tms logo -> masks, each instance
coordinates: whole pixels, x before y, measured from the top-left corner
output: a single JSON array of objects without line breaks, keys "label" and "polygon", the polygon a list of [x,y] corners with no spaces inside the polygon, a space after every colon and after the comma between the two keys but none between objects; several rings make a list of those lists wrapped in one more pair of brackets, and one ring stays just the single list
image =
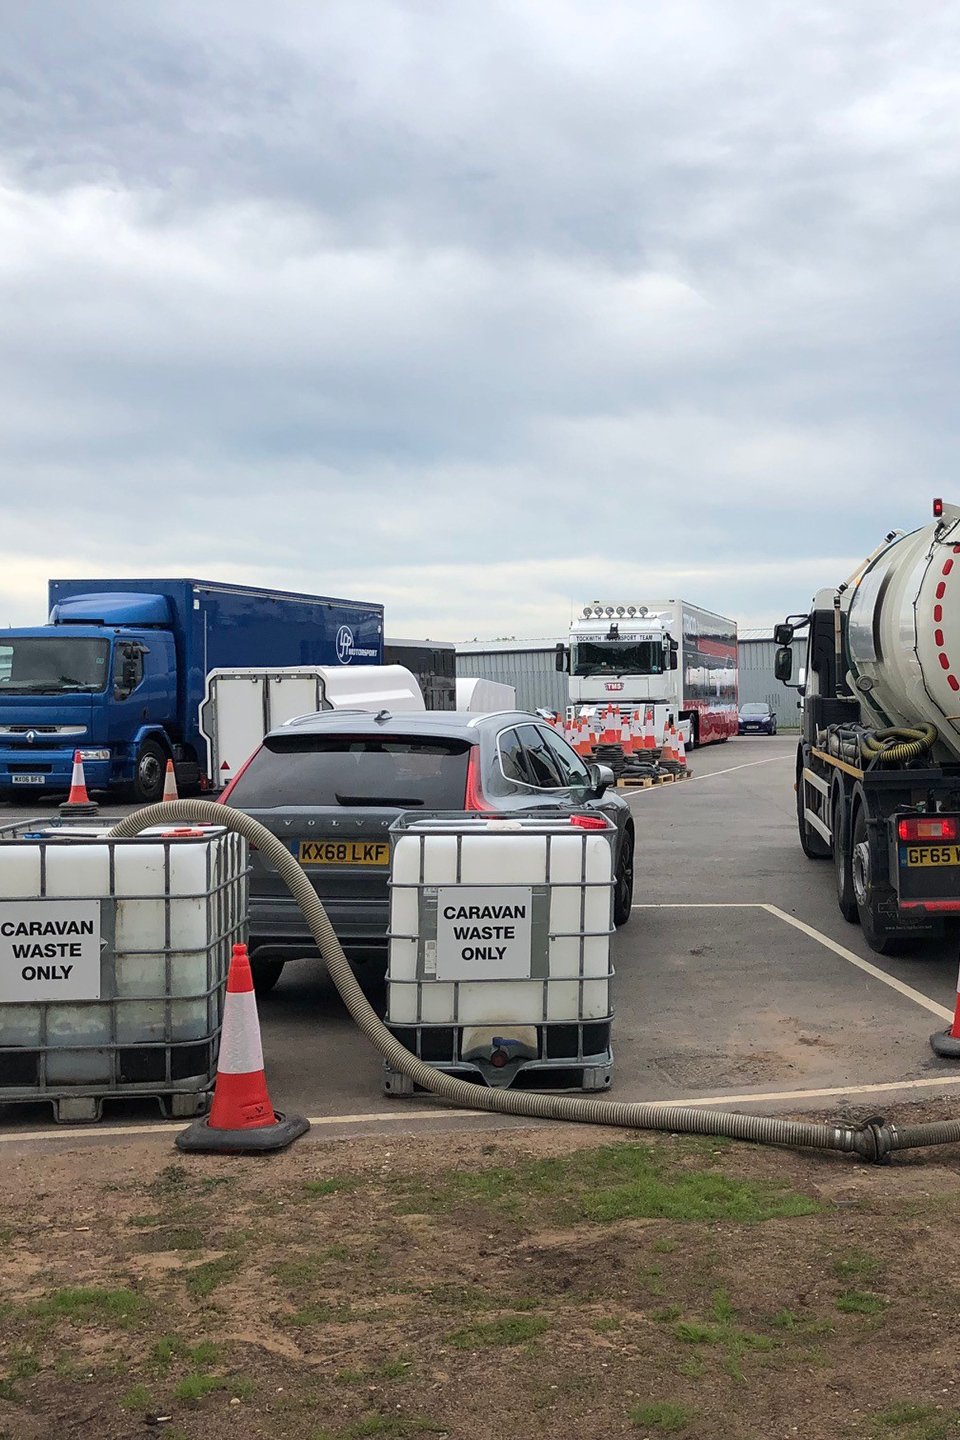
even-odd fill
[{"label": "tms logo", "polygon": [[622,692],[624,688],[624,684],[621,682],[607,682],[605,685],[605,689],[609,692]]},{"label": "tms logo", "polygon": [[351,627],[344,625],[338,629],[336,640],[336,651],[338,663],[349,664],[354,647],[354,637]]}]

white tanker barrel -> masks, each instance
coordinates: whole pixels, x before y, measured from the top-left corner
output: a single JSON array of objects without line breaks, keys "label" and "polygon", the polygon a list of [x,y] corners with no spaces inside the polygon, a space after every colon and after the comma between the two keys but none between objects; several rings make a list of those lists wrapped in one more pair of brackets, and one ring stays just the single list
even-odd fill
[{"label": "white tanker barrel", "polygon": [[960,506],[944,505],[942,520],[896,539],[869,564],[849,593],[847,647],[850,665],[849,683],[860,700],[864,715],[878,727],[915,728],[926,723],[936,725],[940,738],[933,755],[960,759]]}]

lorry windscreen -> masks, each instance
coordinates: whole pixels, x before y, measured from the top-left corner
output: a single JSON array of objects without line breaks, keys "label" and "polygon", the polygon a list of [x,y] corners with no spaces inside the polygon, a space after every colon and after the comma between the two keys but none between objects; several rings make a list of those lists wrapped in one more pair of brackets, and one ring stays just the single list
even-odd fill
[{"label": "lorry windscreen", "polygon": [[103,691],[106,687],[109,671],[109,641],[65,636],[51,637],[25,637],[0,640],[0,694],[15,692],[21,694],[53,694],[83,691]]},{"label": "lorry windscreen", "polygon": [[581,641],[574,646],[572,673],[577,676],[584,677],[595,675],[658,675],[663,673],[663,649],[661,643],[649,641],[631,643],[606,641],[585,642]]}]

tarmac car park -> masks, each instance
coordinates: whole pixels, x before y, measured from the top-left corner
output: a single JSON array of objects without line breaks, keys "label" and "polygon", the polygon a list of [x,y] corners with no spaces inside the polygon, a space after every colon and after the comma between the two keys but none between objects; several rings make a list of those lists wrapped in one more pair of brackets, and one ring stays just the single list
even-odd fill
[{"label": "tarmac car park", "polygon": [[[483,811],[512,816],[548,811],[602,813],[616,825],[614,923],[623,926],[630,917],[633,894],[634,820],[627,802],[612,786],[612,771],[584,762],[554,729],[524,711],[487,714],[433,711],[390,713],[318,712],[272,731],[223,795],[224,802],[252,815],[285,840],[310,876],[348,957],[362,975],[383,977],[388,919],[389,827],[402,811]],[[278,982],[286,960],[314,952],[301,912],[278,877],[254,854],[250,898],[250,950],[256,986],[262,994]]]}]

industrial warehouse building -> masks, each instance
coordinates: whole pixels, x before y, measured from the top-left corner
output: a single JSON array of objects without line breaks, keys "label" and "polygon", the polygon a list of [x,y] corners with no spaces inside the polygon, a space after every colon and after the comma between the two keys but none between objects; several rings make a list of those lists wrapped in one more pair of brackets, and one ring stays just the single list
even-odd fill
[{"label": "industrial warehouse building", "polygon": [[[457,675],[478,676],[516,687],[518,707],[525,710],[546,709],[562,711],[568,703],[567,676],[555,669],[556,644],[568,642],[569,636],[460,643],[456,647]],[[740,703],[763,701],[771,705],[778,718],[778,725],[785,728],[798,726],[797,692],[781,685],[774,677],[775,644],[768,631],[744,630],[738,636]],[[795,671],[803,662],[801,656],[795,663]]]}]

